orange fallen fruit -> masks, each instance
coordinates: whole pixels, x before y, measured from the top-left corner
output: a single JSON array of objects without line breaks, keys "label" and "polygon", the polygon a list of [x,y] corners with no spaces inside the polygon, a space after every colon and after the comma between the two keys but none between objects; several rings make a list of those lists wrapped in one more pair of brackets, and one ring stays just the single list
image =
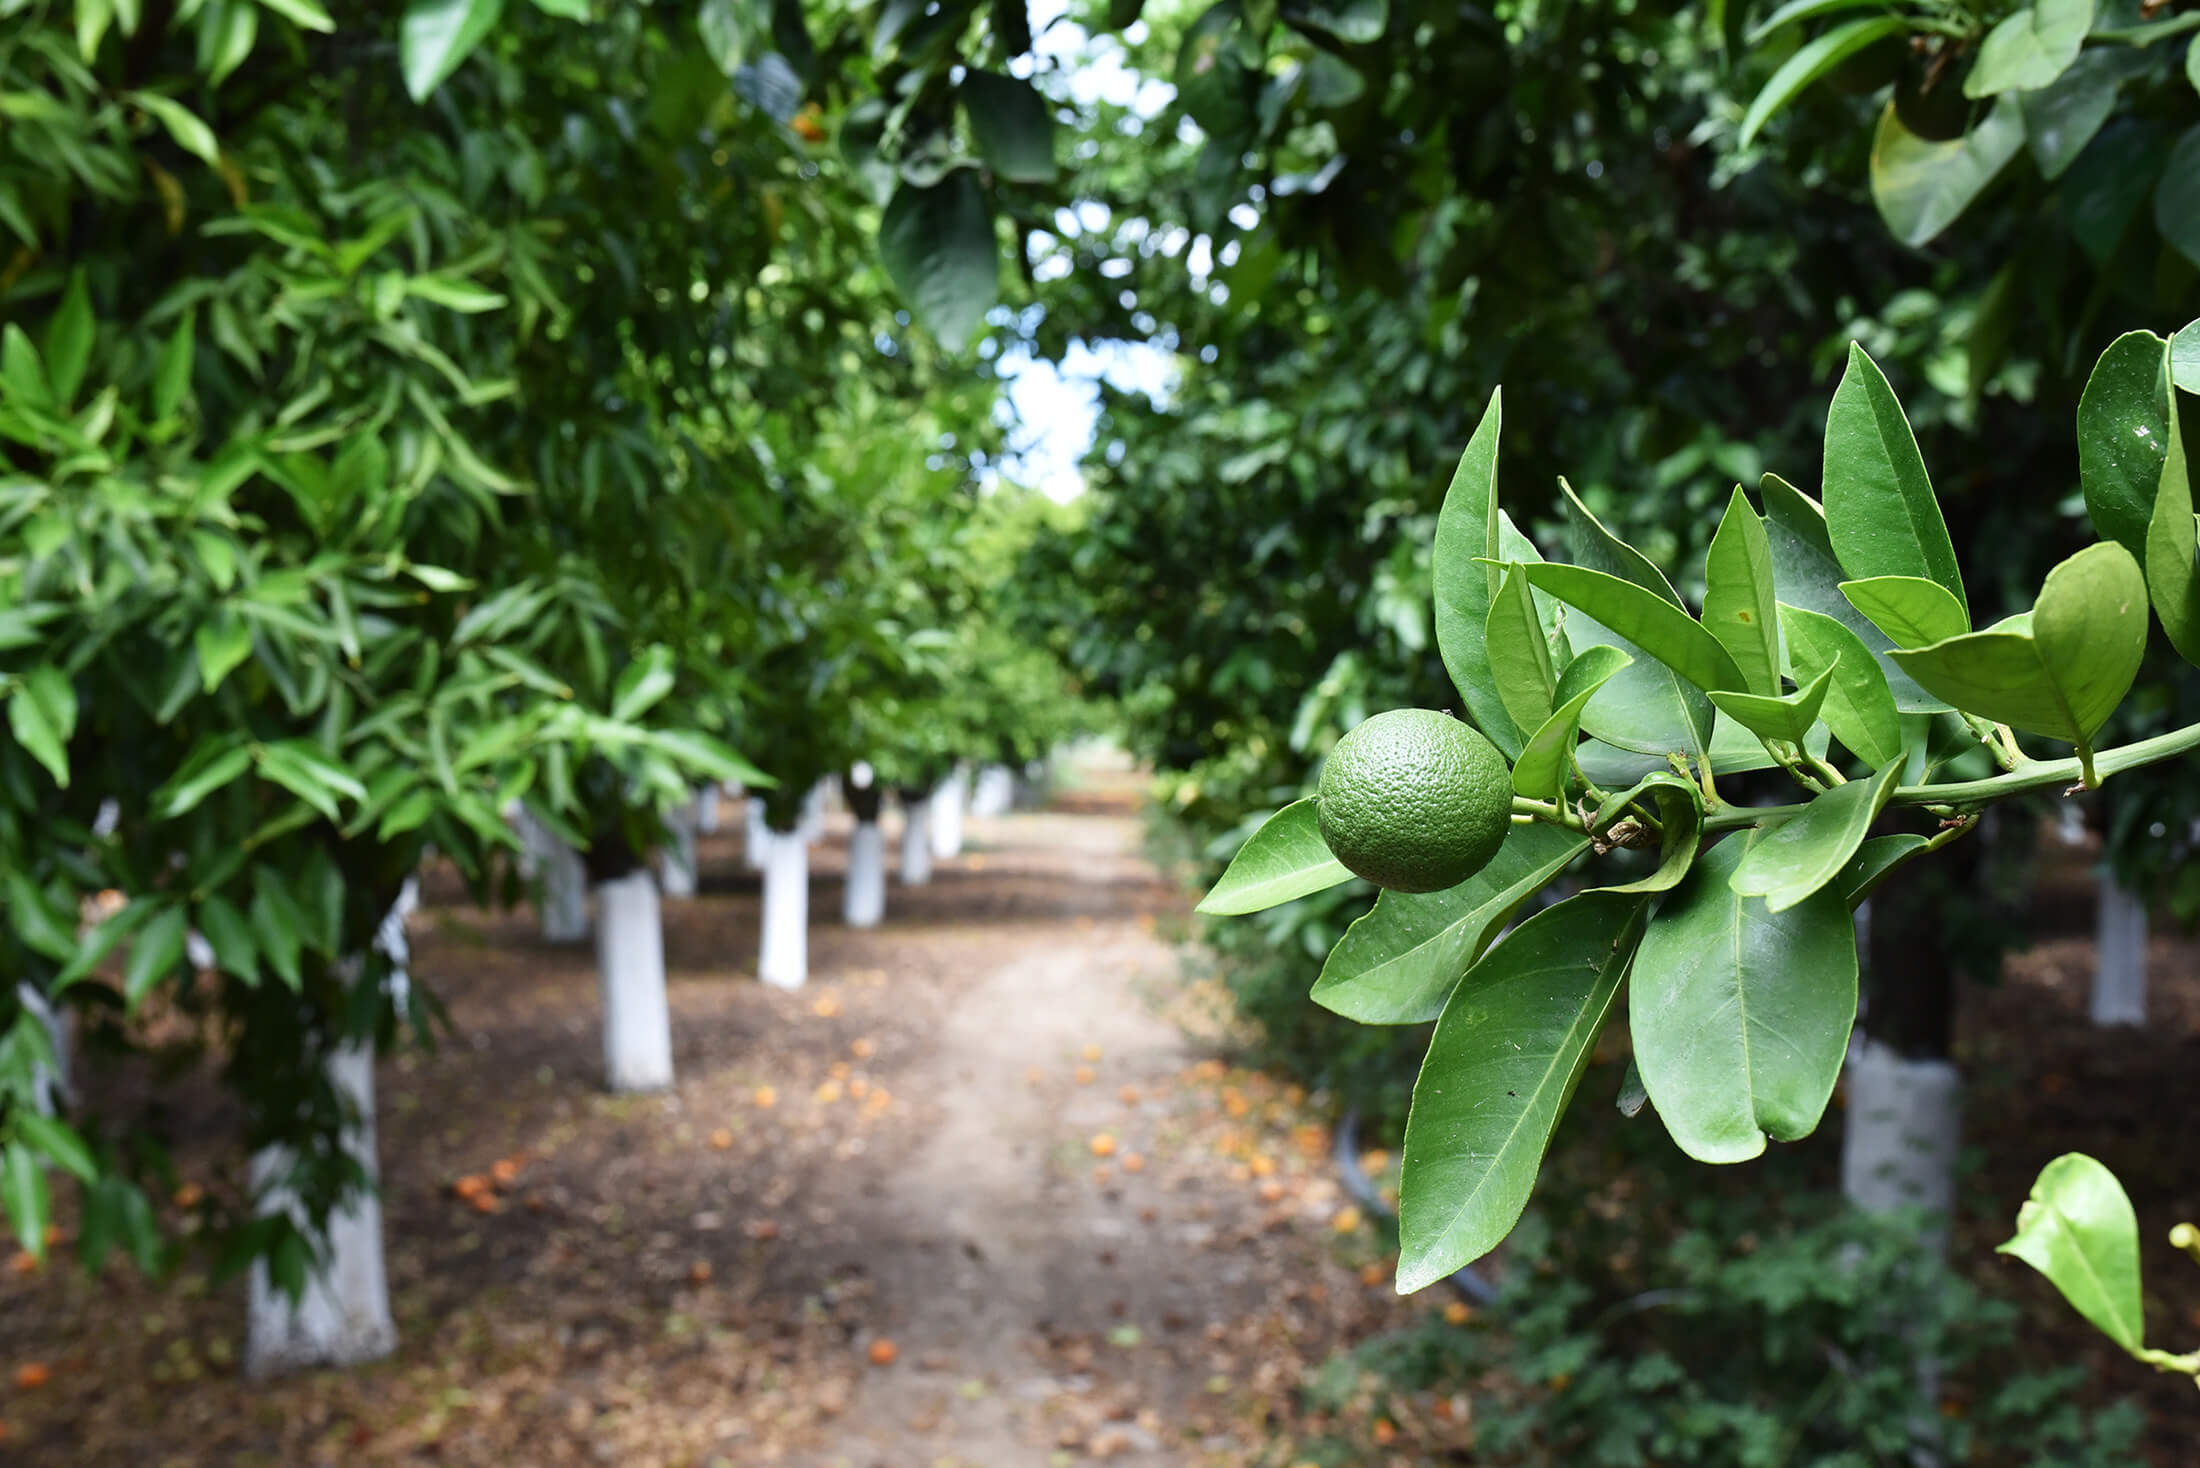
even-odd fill
[{"label": "orange fallen fruit", "polygon": [[1117,1149],[1117,1139],[1110,1133],[1103,1132],[1092,1136],[1088,1145],[1094,1156],[1105,1157],[1113,1156]]},{"label": "orange fallen fruit", "polygon": [[882,1337],[872,1341],[868,1349],[868,1360],[875,1366],[884,1367],[892,1365],[898,1357],[898,1346],[890,1339]]},{"label": "orange fallen fruit", "polygon": [[50,1380],[50,1369],[42,1362],[29,1362],[19,1367],[14,1376],[14,1383],[19,1389],[30,1390],[44,1387]]},{"label": "orange fallen fruit", "polygon": [[516,1179],[520,1170],[520,1163],[511,1157],[497,1160],[491,1167],[491,1176],[496,1184],[501,1187],[509,1187]]},{"label": "orange fallen fruit", "polygon": [[1127,1173],[1137,1173],[1142,1171],[1145,1165],[1145,1160],[1141,1154],[1133,1152],[1124,1155],[1121,1160],[1121,1168]]},{"label": "orange fallen fruit", "polygon": [[752,1099],[755,1105],[761,1108],[769,1109],[776,1105],[777,1097],[775,1088],[768,1085],[759,1087],[754,1091]]},{"label": "orange fallen fruit", "polygon": [[1092,1083],[1095,1078],[1095,1072],[1088,1066],[1080,1066],[1074,1073],[1074,1081],[1080,1085],[1087,1085]]},{"label": "orange fallen fruit", "polygon": [[1446,1323],[1455,1326],[1463,1326],[1471,1320],[1473,1312],[1469,1306],[1462,1301],[1452,1301],[1444,1306],[1442,1316]]},{"label": "orange fallen fruit", "polygon": [[709,1145],[716,1150],[728,1150],[733,1144],[734,1139],[732,1131],[725,1128],[720,1128],[713,1131],[709,1137]]}]

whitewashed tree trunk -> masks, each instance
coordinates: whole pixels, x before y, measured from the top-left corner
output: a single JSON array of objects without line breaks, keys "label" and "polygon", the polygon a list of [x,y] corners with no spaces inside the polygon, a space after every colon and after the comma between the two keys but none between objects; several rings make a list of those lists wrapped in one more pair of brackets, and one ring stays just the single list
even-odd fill
[{"label": "whitewashed tree trunk", "polygon": [[844,919],[849,927],[866,928],[877,926],[883,919],[886,895],[886,845],[882,825],[875,821],[858,821],[851,832],[848,849],[846,885],[844,891]]},{"label": "whitewashed tree trunk", "polygon": [[715,835],[720,827],[721,788],[716,781],[704,783],[698,792],[695,806],[697,831],[704,835]]},{"label": "whitewashed tree trunk", "polygon": [[691,801],[668,814],[666,820],[668,839],[659,854],[661,894],[667,899],[684,900],[695,898],[697,891],[696,832],[698,820],[695,803]]},{"label": "whitewashed tree trunk", "polygon": [[[347,1366],[387,1356],[397,1342],[385,1278],[380,1199],[370,1187],[330,1214],[321,1267],[311,1271],[296,1303],[275,1287],[264,1263],[254,1265],[250,1285],[246,1372],[255,1378],[315,1366]],[[356,1117],[344,1133],[344,1146],[363,1164],[371,1184],[376,1177],[374,1054],[371,1041],[344,1046],[326,1060],[328,1078]],[[255,1154],[250,1169],[253,1190],[262,1214],[299,1209],[296,1200],[281,1183],[293,1164],[288,1148],[270,1147]]]},{"label": "whitewashed tree trunk", "polygon": [[963,827],[966,791],[966,773],[958,765],[933,793],[930,823],[932,855],[939,860],[952,859],[960,854],[963,846]]},{"label": "whitewashed tree trunk", "polygon": [[1921,1209],[1938,1220],[1930,1237],[1936,1253],[1944,1253],[1954,1200],[1956,1157],[1961,1135],[1961,1087],[1958,1067],[1946,1059],[1907,1059],[1859,1031],[1846,1066],[1847,1105],[1842,1163],[1842,1190],[1849,1202],[1869,1213],[1886,1213],[1909,1208]]},{"label": "whitewashed tree trunk", "polygon": [[598,907],[597,951],[604,1016],[604,1046],[607,1086],[616,1093],[667,1089],[674,1081],[659,899],[654,877],[646,868],[599,884],[596,889]]},{"label": "whitewashed tree trunk", "polygon": [[537,859],[540,871],[540,913],[542,937],[553,943],[573,943],[587,938],[590,931],[587,901],[588,877],[583,859],[577,851],[548,832],[541,832]]},{"label": "whitewashed tree trunk", "polygon": [[2144,1026],[2146,1019],[2146,964],[2148,937],[2148,909],[2141,896],[2120,884],[2104,865],[2099,877],[2097,943],[2097,966],[2088,1010],[2095,1026]]},{"label": "whitewashed tree trunk", "polygon": [[928,798],[904,803],[904,822],[902,832],[900,864],[900,879],[905,886],[920,886],[929,883],[932,873],[932,843],[929,826],[932,803]]},{"label": "whitewashed tree trunk", "polygon": [[45,1032],[53,1057],[52,1066],[41,1064],[33,1069],[31,1087],[39,1111],[50,1116],[58,1114],[72,1099],[71,1076],[74,1033],[73,1013],[66,1006],[49,1003],[43,993],[26,981],[18,984],[18,997],[22,1007],[35,1016]]},{"label": "whitewashed tree trunk", "polygon": [[748,870],[762,869],[767,840],[770,834],[764,811],[762,797],[752,794],[746,798],[744,805],[744,860]]},{"label": "whitewashed tree trunk", "polygon": [[783,989],[800,989],[807,979],[808,842],[800,832],[770,832],[765,860],[758,974],[763,983]]},{"label": "whitewashed tree trunk", "polygon": [[974,818],[991,819],[1007,814],[1013,805],[1015,787],[1014,776],[1007,767],[999,765],[986,765],[977,773],[970,801],[970,813]]},{"label": "whitewashed tree trunk", "polygon": [[822,837],[826,808],[825,782],[821,781],[806,793],[796,833],[806,842],[814,842]]}]

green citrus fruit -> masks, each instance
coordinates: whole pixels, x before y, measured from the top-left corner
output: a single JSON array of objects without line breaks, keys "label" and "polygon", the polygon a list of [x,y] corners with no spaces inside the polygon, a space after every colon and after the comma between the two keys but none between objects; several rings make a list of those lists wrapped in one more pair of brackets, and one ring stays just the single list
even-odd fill
[{"label": "green citrus fruit", "polygon": [[1330,754],[1320,779],[1318,817],[1321,834],[1336,858],[1356,874],[1384,888],[1406,892],[1430,892],[1455,886],[1488,864],[1510,829],[1512,779],[1504,758],[1488,740],[1467,724],[1433,709],[1399,709],[1373,716],[1344,736]]}]

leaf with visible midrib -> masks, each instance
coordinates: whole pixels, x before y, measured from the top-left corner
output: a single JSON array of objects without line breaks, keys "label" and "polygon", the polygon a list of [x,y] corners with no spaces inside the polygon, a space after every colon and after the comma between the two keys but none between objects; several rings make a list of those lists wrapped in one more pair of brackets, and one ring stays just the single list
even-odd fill
[{"label": "leaf with visible midrib", "polygon": [[1518,794],[1537,799],[1554,799],[1563,791],[1569,758],[1576,748],[1584,707],[1604,684],[1632,663],[1632,658],[1615,646],[1601,644],[1585,647],[1566,667],[1553,694],[1558,706],[1527,741],[1513,766],[1514,786]]},{"label": "leaf with visible midrib", "polygon": [[1764,897],[1768,911],[1777,913],[1794,906],[1839,878],[1862,844],[1872,822],[1883,808],[1902,771],[1901,763],[1890,763],[1873,778],[1850,781],[1814,798],[1803,812],[1787,819],[1756,840],[1736,868],[1729,884],[1738,895]]},{"label": "leaf with visible midrib", "polygon": [[2079,1313],[2128,1352],[2142,1348],[2144,1335],[2137,1222],[2130,1200],[2112,1173],[2093,1158],[2072,1152],[2054,1159],[2041,1171],[2019,1213],[2015,1235],[1996,1249],[2024,1260],[2047,1277]]},{"label": "leaf with visible midrib", "polygon": [[1210,915],[1236,915],[1262,910],[1318,892],[1351,879],[1353,874],[1330,853],[1319,832],[1316,799],[1310,797],[1291,803],[1269,819],[1244,845],[1196,910]]},{"label": "leaf with visible midrib", "polygon": [[1970,631],[1966,610],[1939,583],[1919,577],[1889,576],[1840,583],[1839,590],[1852,605],[1901,648],[1921,646]]},{"label": "leaf with visible midrib", "polygon": [[1702,624],[1722,644],[1745,679],[1742,691],[1767,697],[1780,694],[1780,655],[1772,558],[1765,528],[1740,486],[1736,487],[1707,553]]},{"label": "leaf with visible midrib", "polygon": [[1582,567],[1550,563],[1522,567],[1529,582],[1595,619],[1601,625],[1648,653],[1702,690],[1743,688],[1743,675],[1718,639],[1687,613],[1632,582]]},{"label": "leaf with visible midrib", "polygon": [[1589,891],[1533,915],[1471,969],[1444,1007],[1415,1086],[1401,1162],[1399,1293],[1411,1293],[1467,1265],[1500,1242],[1523,1211],[1553,1131],[1582,1073],[1636,946],[1646,899]]},{"label": "leaf with visible midrib", "polygon": [[949,351],[960,351],[981,324],[998,295],[999,249],[992,216],[982,188],[971,170],[959,167],[928,189],[904,181],[896,190],[881,219],[879,242],[888,275],[923,323]]},{"label": "leaf with visible midrib", "polygon": [[1639,950],[1630,980],[1629,1024],[1642,1081],[1677,1145],[1697,1161],[1738,1162],[1761,1154],[1768,1138],[1793,1141],[1814,1130],[1838,1077],[1855,1013],[1857,968],[1854,924],[1842,893],[1824,889],[1780,915],[1733,891],[1729,881],[1747,850],[1745,834],[1723,841],[1703,854],[1687,881],[1665,904]]},{"label": "leaf with visible midrib", "polygon": [[1354,923],[1330,953],[1310,997],[1332,1011],[1365,1024],[1413,1024],[1437,1018],[1447,995],[1515,911],[1587,847],[1587,840],[1550,824],[1534,823],[1515,826],[1488,866],[1458,886],[1432,893],[1381,892],[1373,909]]},{"label": "leaf with visible midrib", "polygon": [[1847,366],[1829,412],[1824,442],[1823,489],[1826,524],[1831,544],[1841,566],[1857,579],[1887,576],[1916,576],[1937,582],[1964,606],[1963,587],[1956,555],[1909,424],[1893,390],[1869,355],[1852,341]]},{"label": "leaf with visible midrib", "polygon": [[1841,743],[1876,769],[1899,757],[1903,748],[1901,717],[1880,666],[1853,632],[1836,618],[1782,603],[1781,616],[1797,678],[1814,680],[1829,670],[1833,675],[1818,715]]},{"label": "leaf with visible midrib", "polygon": [[1434,624],[1441,659],[1477,727],[1510,760],[1518,756],[1523,741],[1500,695],[1485,647],[1488,615],[1497,589],[1496,572],[1477,561],[1500,556],[1496,486],[1496,464],[1502,420],[1502,391],[1493,392],[1488,407],[1462,455],[1438,515],[1432,557]]}]

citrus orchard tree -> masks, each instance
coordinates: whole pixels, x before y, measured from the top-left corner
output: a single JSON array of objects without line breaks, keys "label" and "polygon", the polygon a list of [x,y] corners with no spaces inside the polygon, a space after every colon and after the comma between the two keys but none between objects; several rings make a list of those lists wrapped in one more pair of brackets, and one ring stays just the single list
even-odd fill
[{"label": "citrus orchard tree", "polygon": [[[2194,514],[2178,413],[2196,333],[2121,337],[2096,365],[2077,426],[2085,502],[2102,538],[2049,571],[2030,607],[1990,622],[1974,615],[1926,469],[1899,403],[1870,356],[1854,348],[1827,417],[1820,500],[1768,474],[1761,513],[1738,486],[1709,542],[1701,608],[1693,613],[1650,561],[1569,500],[1569,561],[1547,560],[1501,509],[1496,490],[1501,400],[1494,397],[1462,459],[1435,528],[1433,622],[1444,662],[1474,729],[1429,712],[1379,715],[1339,742],[1317,795],[1284,809],[1247,844],[1201,906],[1210,913],[1252,912],[1362,876],[1387,890],[1332,950],[1313,997],[1366,1024],[1435,1022],[1404,1139],[1399,1289],[1417,1290],[1489,1251],[1520,1216],[1549,1138],[1624,987],[1634,1058],[1629,1075],[1684,1153],[1706,1162],[1737,1162],[1814,1130],[1839,1076],[1857,1006],[1855,906],[1908,864],[1966,836],[1993,802],[2041,792],[2073,795],[2200,746],[2200,725],[2111,749],[2095,740],[2138,674],[2153,614],[2180,655],[2200,653]],[[1768,807],[1722,797],[1721,776],[1781,770],[1801,799]],[[1528,899],[1586,856],[1584,889],[1504,930]],[[2056,758],[2025,749],[2018,732],[2071,748]]]}]

